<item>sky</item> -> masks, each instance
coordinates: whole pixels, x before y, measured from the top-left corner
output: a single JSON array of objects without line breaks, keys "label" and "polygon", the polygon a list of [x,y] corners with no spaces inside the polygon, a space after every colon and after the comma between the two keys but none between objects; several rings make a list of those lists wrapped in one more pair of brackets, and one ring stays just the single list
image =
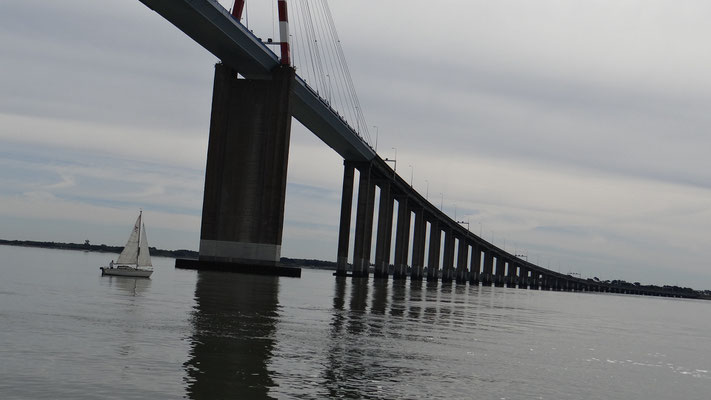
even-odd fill
[{"label": "sky", "polygon": [[[711,13],[711,3],[700,1],[607,1],[415,1],[359,2],[336,0],[329,2],[365,117],[377,130],[380,157],[397,157],[398,172],[451,216],[468,221],[471,231],[546,268],[582,276],[711,289],[711,266],[707,257],[711,219],[711,112],[711,54],[706,43],[711,31],[704,18]],[[138,0],[68,0],[60,2],[4,0],[0,10],[0,238],[9,239],[124,244],[139,209],[144,210],[150,244],[162,249],[198,249],[213,73],[216,58]],[[282,257],[335,260],[341,191],[342,158],[294,120],[290,153]],[[270,21],[270,2],[252,0],[247,6],[254,32],[269,37],[274,25]]]}]

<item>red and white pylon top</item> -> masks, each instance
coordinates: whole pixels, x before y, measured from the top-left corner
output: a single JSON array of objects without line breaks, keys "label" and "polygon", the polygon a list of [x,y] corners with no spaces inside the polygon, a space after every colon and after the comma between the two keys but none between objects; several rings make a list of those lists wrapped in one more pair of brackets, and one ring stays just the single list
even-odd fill
[{"label": "red and white pylon top", "polygon": [[245,3],[245,0],[235,0],[234,5],[232,9],[232,16],[236,18],[240,22],[241,18]]},{"label": "red and white pylon top", "polygon": [[287,0],[278,0],[278,9],[279,23],[280,37],[281,59],[281,65],[291,65],[290,56],[289,31],[287,4]]},{"label": "red and white pylon top", "polygon": [[[278,0],[278,15],[279,19],[280,41],[279,41],[281,53],[281,59],[280,61],[282,65],[291,65],[290,53],[288,16],[287,5],[287,0]],[[240,21],[245,4],[245,0],[235,0],[231,15]]]}]

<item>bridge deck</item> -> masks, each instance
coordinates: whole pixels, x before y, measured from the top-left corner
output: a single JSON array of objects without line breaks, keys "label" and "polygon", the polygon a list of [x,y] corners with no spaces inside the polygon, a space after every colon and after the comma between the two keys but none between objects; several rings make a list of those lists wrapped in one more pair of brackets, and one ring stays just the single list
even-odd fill
[{"label": "bridge deck", "polygon": [[[271,76],[270,72],[280,64],[276,55],[242,24],[237,21],[216,0],[139,0],[155,11],[221,60],[235,69],[246,78],[263,79]],[[346,122],[307,85],[305,81],[297,76],[292,92],[292,113],[295,118],[344,158],[356,161],[369,161],[375,157],[375,152]]]}]

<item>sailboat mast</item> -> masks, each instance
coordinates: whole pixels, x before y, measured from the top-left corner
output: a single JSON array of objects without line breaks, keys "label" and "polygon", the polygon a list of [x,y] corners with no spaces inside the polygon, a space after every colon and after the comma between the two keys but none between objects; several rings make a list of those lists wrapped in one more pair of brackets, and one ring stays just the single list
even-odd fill
[{"label": "sailboat mast", "polygon": [[140,245],[142,221],[142,210],[139,211],[138,236],[138,246],[136,254],[136,267],[137,269],[139,265],[140,249]]}]

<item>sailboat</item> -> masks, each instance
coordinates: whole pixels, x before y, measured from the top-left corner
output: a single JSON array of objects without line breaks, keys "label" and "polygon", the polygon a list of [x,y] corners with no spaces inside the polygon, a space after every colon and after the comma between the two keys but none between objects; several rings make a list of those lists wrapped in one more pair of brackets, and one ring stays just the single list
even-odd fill
[{"label": "sailboat", "polygon": [[146,234],[145,230],[145,226],[142,222],[142,211],[140,211],[128,240],[116,263],[115,264],[112,260],[108,267],[100,267],[103,275],[135,277],[143,277],[148,278],[153,272]]}]

